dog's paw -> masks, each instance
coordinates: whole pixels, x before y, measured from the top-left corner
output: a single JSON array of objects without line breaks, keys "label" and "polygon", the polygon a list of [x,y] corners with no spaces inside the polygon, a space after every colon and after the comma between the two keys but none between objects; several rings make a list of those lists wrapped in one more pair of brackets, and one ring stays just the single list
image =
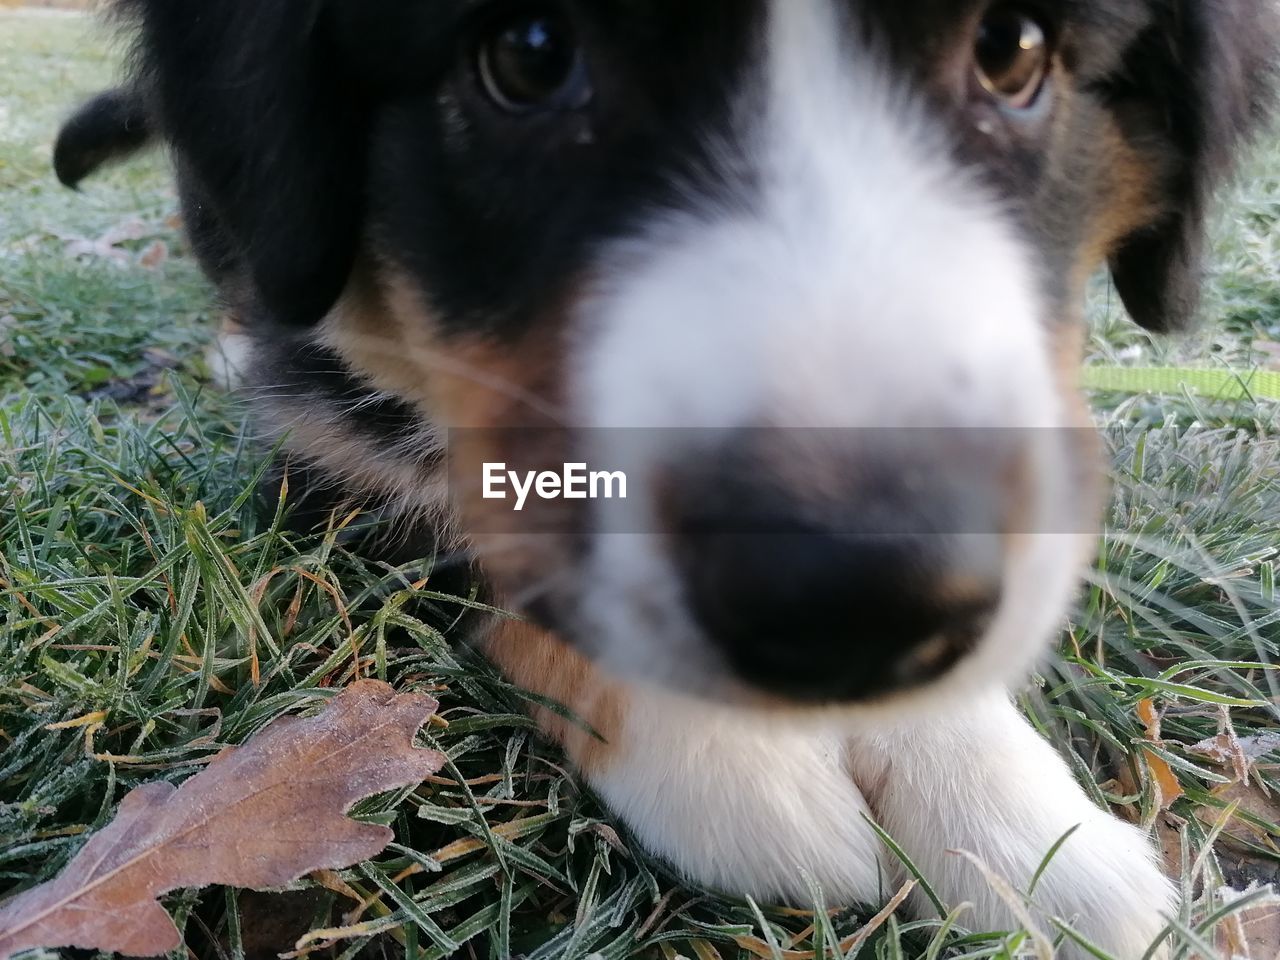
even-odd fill
[{"label": "dog's paw", "polygon": [[[872,803],[883,827],[901,844],[947,904],[971,904],[965,925],[985,930],[1011,929],[1019,919],[1008,901],[1011,895],[967,858],[947,851],[967,851],[1014,891],[1033,893],[1027,912],[1046,936],[1057,935],[1056,918],[1110,955],[1125,960],[1139,960],[1154,943],[1175,911],[1174,885],[1162,875],[1153,844],[1142,831],[1097,807],[1074,779],[1064,762],[1002,695],[978,699],[937,724],[911,724],[891,733],[862,738],[854,750],[862,767],[876,761],[887,769],[881,791],[873,791]],[[1090,955],[1081,947],[1065,946],[1060,955],[1075,960]],[[928,902],[918,895],[913,904],[922,915],[930,914]],[[1045,859],[1064,836],[1065,840],[1040,874]]]},{"label": "dog's paw", "polygon": [[[1169,918],[1177,914],[1175,885],[1161,871],[1157,855],[1148,837],[1139,829],[1097,810],[1064,844],[1047,867],[1032,897],[1040,913],[1050,921],[1058,919],[1111,955],[1126,960],[1142,958],[1166,928]],[[1061,955],[1072,958],[1089,956],[1083,949],[1065,948]],[[1167,948],[1152,955],[1158,959],[1167,955]],[[1056,927],[1045,931],[1056,935]]]},{"label": "dog's paw", "polygon": [[876,902],[884,890],[881,846],[864,819],[867,806],[847,770],[843,739],[806,730],[782,729],[766,720],[645,693],[631,702],[624,728],[611,744],[604,762],[586,773],[594,788],[646,849],[671,864],[682,876],[700,886],[735,896],[751,896],[765,903],[813,904],[806,876],[814,880],[831,906]]},{"label": "dog's paw", "polygon": [[[1074,825],[1056,814],[1068,813],[1056,800],[1045,804],[1053,818],[1003,818],[1003,829],[990,831],[985,838],[972,837],[941,856],[916,844],[910,852],[945,901],[954,906],[969,904],[964,924],[981,931],[1017,929],[1026,917],[1049,939],[1057,939],[1063,924],[1105,953],[1121,960],[1140,960],[1163,933],[1170,917],[1177,914],[1174,884],[1162,873],[1150,840],[1138,829],[1084,803],[1070,813],[1080,822],[1031,885],[1038,869],[1055,843]],[[1057,955],[1064,960],[1087,960],[1094,955],[1067,934]],[[919,916],[932,916],[934,911],[918,891],[911,902]],[[1152,952],[1154,960],[1167,957],[1167,947]],[[1022,897],[1030,890],[1030,902]]]}]

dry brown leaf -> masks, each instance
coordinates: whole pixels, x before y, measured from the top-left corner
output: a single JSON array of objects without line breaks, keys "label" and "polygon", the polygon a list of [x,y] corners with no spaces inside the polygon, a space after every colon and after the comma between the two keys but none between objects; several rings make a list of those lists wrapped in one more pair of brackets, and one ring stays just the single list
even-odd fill
[{"label": "dry brown leaf", "polygon": [[1219,731],[1218,735],[1186,748],[1188,752],[1205,757],[1222,766],[1230,769],[1234,775],[1235,782],[1249,784],[1251,768],[1251,761],[1245,751],[1243,744],[1235,731],[1228,709],[1222,705],[1219,709]]},{"label": "dry brown leaf", "polygon": [[1159,810],[1167,810],[1185,793],[1176,775],[1169,764],[1162,758],[1150,750],[1144,750],[1144,755],[1149,769],[1158,788]]},{"label": "dry brown leaf", "polygon": [[144,268],[152,270],[159,269],[169,260],[169,247],[164,241],[155,240],[140,254],[138,262]]},{"label": "dry brown leaf", "polygon": [[1147,739],[1158,742],[1161,738],[1161,717],[1153,699],[1147,698],[1139,701],[1136,708],[1137,716],[1144,726]]},{"label": "dry brown leaf", "polygon": [[341,869],[380,853],[394,836],[389,827],[355,822],[344,815],[360,798],[417,783],[440,768],[444,759],[433,751],[413,747],[414,735],[438,706],[425,694],[398,694],[386,684],[364,680],[345,689],[312,718],[281,717],[240,747],[223,750],[203,771],[176,788],[166,783],[147,784],[128,793],[111,823],[92,837],[59,876],[0,905],[0,959],[32,947],[80,947],[137,956],[155,956],[181,947],[180,934],[156,899],[169,891],[215,884],[256,889],[275,889],[318,869]]},{"label": "dry brown leaf", "polygon": [[[1212,791],[1214,797],[1224,805],[1221,809],[1215,806],[1199,806],[1195,812],[1197,818],[1211,827],[1216,826],[1233,809],[1250,815],[1262,823],[1280,823],[1280,798],[1269,796],[1263,792],[1260,783],[1249,786],[1242,783],[1234,783],[1217,786]],[[1223,830],[1223,840],[1234,840],[1279,851],[1278,838],[1256,823],[1236,815]]]},{"label": "dry brown leaf", "polygon": [[55,232],[66,244],[65,251],[67,256],[73,258],[86,257],[105,260],[121,267],[128,267],[131,262],[130,254],[119,246],[124,243],[141,240],[153,235],[154,230],[141,220],[133,219],[120,222],[97,237],[89,237]]},{"label": "dry brown leaf", "polygon": [[[1151,749],[1143,749],[1143,755],[1155,783],[1158,793],[1158,809],[1162,811],[1170,808],[1174,802],[1183,795],[1183,790],[1177,777],[1168,763]],[[1137,715],[1145,727],[1147,739],[1154,744],[1161,744],[1161,717],[1152,699],[1142,699],[1137,706]]]},{"label": "dry brown leaf", "polygon": [[1280,905],[1274,903],[1247,910],[1238,917],[1238,926],[1248,956],[1255,960],[1272,960],[1280,956]]},{"label": "dry brown leaf", "polygon": [[1204,757],[1221,766],[1229,769],[1234,773],[1236,781],[1248,785],[1252,771],[1259,761],[1267,755],[1280,749],[1280,733],[1272,732],[1241,738],[1237,736],[1228,718],[1218,735],[1188,747],[1187,752]]},{"label": "dry brown leaf", "polygon": [[1186,825],[1186,820],[1166,810],[1155,818],[1155,833],[1165,874],[1171,878],[1179,878],[1182,874],[1183,852],[1183,843],[1182,830]]},{"label": "dry brown leaf", "polygon": [[[1251,907],[1226,917],[1217,930],[1217,944],[1224,956],[1239,960],[1276,960],[1280,955],[1280,897],[1272,891],[1266,893]],[[1264,888],[1252,884],[1247,890],[1220,890],[1226,904],[1245,896],[1260,893]]]}]

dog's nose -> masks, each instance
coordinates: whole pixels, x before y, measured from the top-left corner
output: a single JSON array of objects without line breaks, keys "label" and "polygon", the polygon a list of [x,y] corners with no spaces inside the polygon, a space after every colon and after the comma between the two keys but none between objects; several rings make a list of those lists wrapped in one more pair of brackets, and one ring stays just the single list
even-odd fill
[{"label": "dog's nose", "polygon": [[985,517],[975,516],[973,498],[961,508],[940,484],[884,497],[869,493],[845,503],[842,511],[813,510],[771,485],[738,482],[708,497],[686,500],[697,506],[677,512],[674,543],[688,604],[700,628],[738,677],[753,687],[794,700],[836,702],[866,700],[936,680],[971,652],[986,633],[1000,604],[1006,536],[993,527],[1000,508],[998,492],[976,499],[990,508]]}]

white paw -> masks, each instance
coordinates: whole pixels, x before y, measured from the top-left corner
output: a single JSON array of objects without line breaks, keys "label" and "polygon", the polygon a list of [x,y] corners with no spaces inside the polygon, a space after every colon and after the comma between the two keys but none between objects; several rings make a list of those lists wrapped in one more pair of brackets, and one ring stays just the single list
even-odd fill
[{"label": "white paw", "polygon": [[[1070,837],[1047,868],[1033,896],[1044,913],[1067,922],[1076,931],[1120,959],[1141,958],[1177,911],[1174,885],[1161,871],[1153,845],[1142,831],[1098,810],[1095,817],[1085,823]],[[1065,952],[1066,956],[1085,956],[1077,952]]]},{"label": "white paw", "polygon": [[595,789],[649,851],[661,857],[696,884],[728,894],[804,906],[813,903],[803,875],[814,878],[830,905],[873,903],[891,883],[881,880],[882,848],[862,817],[868,808],[847,771],[843,738],[809,730],[781,727],[766,716],[741,714],[647,692],[633,698],[625,724],[599,769],[587,773]]},{"label": "white paw", "polygon": [[[871,799],[881,823],[902,846],[947,904],[971,903],[974,908],[964,923],[983,930],[1016,927],[1015,914],[975,864],[947,850],[970,852],[1016,891],[1026,892],[1049,851],[1072,827],[1078,827],[1055,855],[1036,886],[1031,917],[1045,935],[1057,936],[1052,917],[1060,918],[1093,943],[1122,960],[1138,960],[1154,942],[1175,910],[1174,886],[1161,874],[1153,844],[1142,832],[1094,805],[1071,775],[1065,763],[1001,694],[977,700],[945,718],[859,738],[854,748],[860,766],[879,764],[887,768],[882,787]],[[1082,949],[1063,947],[1062,957],[1087,957]],[[913,905],[928,916],[927,903],[918,897]]]},{"label": "white paw", "polygon": [[245,380],[253,350],[253,341],[234,320],[228,319],[224,323],[219,335],[206,351],[206,360],[213,382],[224,391],[235,391]]}]

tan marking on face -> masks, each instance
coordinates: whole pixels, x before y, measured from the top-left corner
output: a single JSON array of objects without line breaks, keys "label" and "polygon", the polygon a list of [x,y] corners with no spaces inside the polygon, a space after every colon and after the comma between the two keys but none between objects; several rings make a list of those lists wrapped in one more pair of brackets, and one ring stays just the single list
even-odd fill
[{"label": "tan marking on face", "polygon": [[[457,481],[458,470],[480,477],[479,463],[531,459],[564,462],[557,450],[517,450],[522,427],[537,428],[528,434],[543,443],[564,433],[555,429],[553,410],[559,371],[553,331],[540,330],[523,343],[504,345],[477,338],[444,338],[424,300],[403,277],[387,271],[380,280],[368,269],[362,271],[321,328],[321,340],[372,386],[416,405],[439,437],[464,435],[463,449],[450,450],[453,483],[437,471],[430,498],[447,504],[450,515],[462,514],[459,529],[481,559],[484,572],[498,591],[497,604],[552,570],[569,568],[563,535],[476,534],[485,529],[484,513],[498,508],[480,498],[480,485]],[[600,737],[546,708],[535,706],[530,711],[544,733],[562,745],[577,768],[588,773],[603,766],[622,725],[626,699],[621,685],[604,677],[588,660],[548,633],[523,622],[503,619],[481,643],[486,654],[514,684],[564,706],[590,726]],[[399,490],[417,489],[423,479],[405,465],[385,472],[375,468],[378,449],[349,435],[339,436],[303,419],[294,435],[296,448],[356,481]],[[510,530],[509,517],[500,526]]]},{"label": "tan marking on face", "polygon": [[1083,361],[1087,330],[1082,320],[1059,321],[1055,324],[1051,346],[1053,353],[1053,367],[1061,396],[1067,412],[1068,427],[1093,427],[1091,411],[1080,388],[1080,369]]},{"label": "tan marking on face", "polygon": [[447,429],[479,429],[554,425],[559,415],[561,358],[558,344],[562,325],[554,314],[545,322],[534,322],[527,336],[510,343],[469,335],[445,336],[420,290],[397,269],[365,267],[360,268],[341,301],[322,325],[319,339],[373,386],[421,406],[425,415]]},{"label": "tan marking on face", "polygon": [[[333,420],[331,412],[322,405],[282,398],[264,399],[262,422],[278,437],[284,437],[284,449],[299,459],[316,465],[350,492],[352,509],[379,504],[407,517],[429,520],[446,539],[451,525],[447,483],[442,468],[424,460],[415,463],[406,456],[397,456],[341,422]],[[432,439],[425,435],[422,441],[423,455],[431,449]]]},{"label": "tan marking on face", "polygon": [[506,620],[499,623],[482,645],[486,655],[518,686],[566,707],[600,736],[593,736],[591,732],[544,707],[533,706],[531,712],[544,734],[563,746],[571,760],[582,773],[590,774],[603,768],[609,762],[609,755],[621,732],[627,706],[626,692],[621,684],[606,677],[586,659],[550,634],[522,622]]},{"label": "tan marking on face", "polygon": [[[1100,527],[1108,493],[1103,445],[1085,396],[1080,387],[1080,373],[1087,329],[1082,322],[1060,322],[1054,330],[1054,369],[1066,412],[1064,428],[1070,446],[1066,463],[1074,472],[1069,488],[1078,491],[1084,520]],[[1095,540],[1091,537],[1080,537],[1086,558],[1092,550]]]},{"label": "tan marking on face", "polygon": [[434,320],[424,308],[411,315],[393,308],[389,289],[378,281],[374,268],[362,264],[356,271],[342,298],[318,328],[319,339],[345,361],[347,365],[373,387],[419,406],[425,419],[435,421],[436,415],[427,386],[432,359],[438,351],[433,336]]},{"label": "tan marking on face", "polygon": [[1106,127],[1098,134],[1104,164],[1085,243],[1081,247],[1074,277],[1076,290],[1083,291],[1091,275],[1113,253],[1120,242],[1136,231],[1158,219],[1163,211],[1158,184],[1160,171],[1149,156],[1145,157],[1127,142],[1114,120],[1109,120]]},{"label": "tan marking on face", "polygon": [[394,268],[361,268],[340,303],[321,326],[321,340],[371,386],[415,404],[425,422],[434,423],[440,442],[449,444],[447,490],[459,527],[484,562],[485,573],[509,596],[520,597],[545,580],[548,571],[568,568],[571,562],[567,533],[576,513],[570,503],[531,498],[522,517],[513,517],[510,502],[483,499],[484,463],[505,463],[517,471],[560,470],[568,458],[569,433],[558,428],[563,363],[558,346],[563,320],[556,311],[532,325],[528,335],[509,343],[477,336],[444,336],[425,298],[409,279]]}]

